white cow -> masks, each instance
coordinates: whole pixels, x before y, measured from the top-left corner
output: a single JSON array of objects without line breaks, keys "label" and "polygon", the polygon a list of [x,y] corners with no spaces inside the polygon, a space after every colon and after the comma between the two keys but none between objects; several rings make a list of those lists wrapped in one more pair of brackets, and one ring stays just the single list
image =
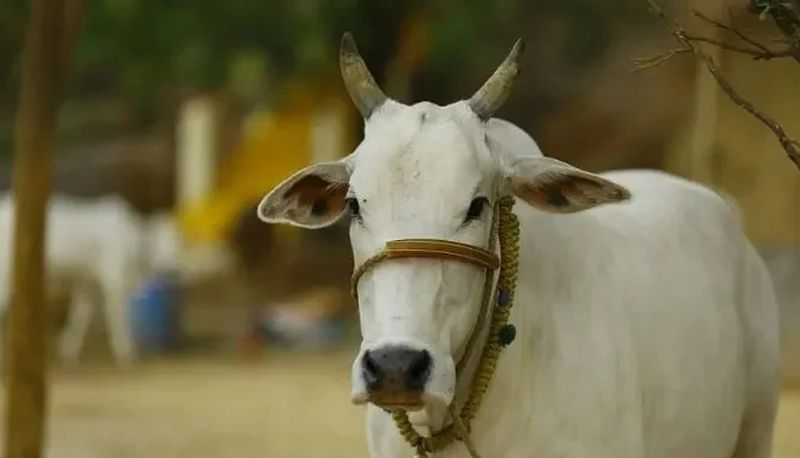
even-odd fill
[{"label": "white cow", "polygon": [[[129,302],[136,288],[140,287],[148,274],[161,267],[171,267],[170,263],[176,252],[175,248],[174,227],[169,219],[161,217],[145,224],[124,199],[114,196],[87,200],[55,195],[50,199],[47,223],[46,256],[48,291],[51,295],[69,294],[70,304],[66,326],[59,339],[58,349],[63,360],[74,363],[78,361],[94,308],[103,308],[112,350],[119,364],[131,363],[136,355],[130,324]],[[4,195],[0,200],[0,304],[4,309],[9,294],[13,220],[13,199]]]},{"label": "white cow", "polygon": [[[519,45],[473,98],[443,107],[424,102],[410,106],[388,99],[375,84],[348,33],[343,40],[340,59],[345,84],[365,119],[365,137],[354,153],[342,161],[314,164],[287,179],[266,196],[258,208],[262,220],[315,228],[331,224],[348,211],[352,216],[350,235],[356,266],[382,250],[388,240],[408,238],[446,239],[487,248],[494,203],[502,196],[515,195],[522,234],[517,296],[510,321],[517,326],[517,339],[501,354],[496,372],[471,428],[470,440],[481,457],[693,458],[768,458],[778,395],[779,352],[777,307],[767,270],[744,234],[735,212],[721,197],[704,187],[663,173],[643,170],[593,174],[543,156],[533,139],[517,126],[491,116],[506,97],[516,75]],[[409,457],[413,452],[384,410],[407,410],[419,433],[438,431],[450,422],[444,407],[464,401],[471,377],[456,377],[454,367],[477,320],[485,270],[469,264],[437,259],[396,259],[379,262],[366,272],[357,285],[363,342],[353,366],[352,395],[356,403],[368,402],[368,446],[372,457]],[[456,441],[432,457],[469,457],[463,444]]]}]

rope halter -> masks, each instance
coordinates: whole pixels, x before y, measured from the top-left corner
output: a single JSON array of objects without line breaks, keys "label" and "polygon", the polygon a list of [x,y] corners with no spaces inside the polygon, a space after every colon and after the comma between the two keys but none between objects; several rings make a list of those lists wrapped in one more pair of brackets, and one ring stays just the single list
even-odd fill
[{"label": "rope halter", "polygon": [[[497,201],[488,246],[492,250],[499,238],[500,258],[492,251],[463,243],[436,239],[405,239],[388,241],[381,252],[369,258],[356,268],[352,276],[351,288],[354,299],[358,300],[357,290],[359,281],[363,274],[380,262],[391,259],[408,258],[442,259],[469,263],[485,268],[486,274],[480,311],[466,345],[464,354],[456,367],[457,377],[463,376],[464,366],[476,350],[481,332],[485,327],[486,319],[490,320],[487,340],[482,349],[478,365],[473,377],[469,394],[459,413],[454,402],[447,408],[453,422],[429,436],[422,436],[414,428],[405,411],[394,411],[390,412],[402,436],[415,450],[418,457],[427,457],[429,453],[442,450],[456,440],[462,441],[473,458],[479,457],[469,437],[471,422],[474,418],[492,379],[501,350],[513,341],[516,329],[508,322],[514,296],[518,266],[519,244],[519,223],[513,211],[514,197],[506,196]],[[496,293],[494,293],[494,271],[500,270],[497,280]]]}]

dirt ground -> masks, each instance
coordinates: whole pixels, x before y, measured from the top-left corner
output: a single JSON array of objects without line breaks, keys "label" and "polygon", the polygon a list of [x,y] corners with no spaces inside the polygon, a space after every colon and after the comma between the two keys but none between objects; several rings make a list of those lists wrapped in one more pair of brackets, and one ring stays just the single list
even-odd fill
[{"label": "dirt ground", "polygon": [[[251,363],[202,360],[189,360],[147,363],[143,367],[125,372],[106,367],[86,367],[77,372],[58,372],[55,376],[52,400],[48,458],[215,458],[308,457],[353,458],[366,456],[363,428],[363,409],[348,404],[349,352],[337,352],[333,354],[314,355],[298,353],[265,354],[260,361]],[[776,458],[800,458],[800,390],[783,394],[776,439]]]}]

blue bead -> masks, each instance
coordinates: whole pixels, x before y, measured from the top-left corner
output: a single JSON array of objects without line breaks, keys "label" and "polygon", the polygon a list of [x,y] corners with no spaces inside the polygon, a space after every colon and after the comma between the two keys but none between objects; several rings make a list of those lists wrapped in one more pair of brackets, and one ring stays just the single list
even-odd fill
[{"label": "blue bead", "polygon": [[508,305],[510,301],[510,296],[507,290],[502,289],[498,289],[498,304],[502,306]]}]

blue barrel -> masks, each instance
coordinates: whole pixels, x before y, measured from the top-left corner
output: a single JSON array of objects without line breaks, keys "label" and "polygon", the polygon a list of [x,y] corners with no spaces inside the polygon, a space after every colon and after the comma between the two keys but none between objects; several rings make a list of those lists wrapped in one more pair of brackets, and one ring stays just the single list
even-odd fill
[{"label": "blue barrel", "polygon": [[156,353],[173,348],[177,345],[179,333],[179,285],[174,279],[168,276],[159,276],[149,281],[141,291],[133,297],[132,316],[133,334],[138,347],[145,352]]}]

